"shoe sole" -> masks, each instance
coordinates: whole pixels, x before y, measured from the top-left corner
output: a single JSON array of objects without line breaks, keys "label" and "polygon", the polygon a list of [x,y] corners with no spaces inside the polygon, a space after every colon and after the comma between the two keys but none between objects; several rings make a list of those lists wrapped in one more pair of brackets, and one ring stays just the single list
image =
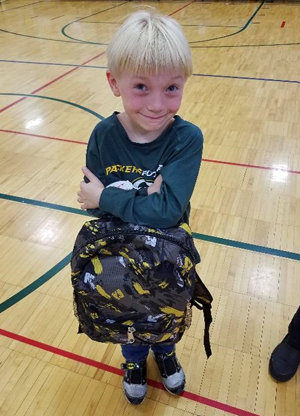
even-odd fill
[{"label": "shoe sole", "polygon": [[135,403],[131,401],[130,400],[128,396],[127,396],[125,391],[123,388],[123,392],[126,399],[130,404],[135,405],[139,405],[141,404],[145,401],[146,397],[145,395],[142,400],[143,401],[137,402],[139,403]]},{"label": "shoe sole", "polygon": [[179,395],[183,393],[185,388],[185,383],[184,381],[184,386],[182,390],[180,392],[176,392],[169,390],[167,386],[162,382],[163,385],[166,391],[172,395],[176,395],[175,396]]},{"label": "shoe sole", "polygon": [[274,369],[272,364],[270,360],[269,367],[269,373],[272,378],[276,381],[282,383],[286,382],[292,379],[295,375],[297,371],[297,370],[292,373],[283,375],[279,373]]}]

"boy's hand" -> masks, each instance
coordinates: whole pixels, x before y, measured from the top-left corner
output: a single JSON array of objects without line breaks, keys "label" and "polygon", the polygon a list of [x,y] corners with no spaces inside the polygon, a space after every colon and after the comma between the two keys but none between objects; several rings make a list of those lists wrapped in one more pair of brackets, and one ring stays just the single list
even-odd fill
[{"label": "boy's hand", "polygon": [[83,181],[80,184],[80,191],[77,193],[78,197],[77,201],[81,204],[81,209],[85,210],[88,209],[94,209],[99,207],[99,203],[101,194],[104,188],[104,186],[100,180],[87,168],[83,166],[82,171],[89,180],[89,184]]},{"label": "boy's hand", "polygon": [[148,195],[149,195],[155,192],[160,193],[160,188],[163,180],[162,175],[158,175],[155,180],[153,184],[154,185],[149,186],[147,190]]}]

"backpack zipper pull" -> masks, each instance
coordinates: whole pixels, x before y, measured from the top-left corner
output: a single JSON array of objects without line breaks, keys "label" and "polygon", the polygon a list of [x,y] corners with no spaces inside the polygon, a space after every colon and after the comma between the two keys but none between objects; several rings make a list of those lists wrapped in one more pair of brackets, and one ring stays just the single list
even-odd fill
[{"label": "backpack zipper pull", "polygon": [[190,301],[187,305],[186,310],[186,312],[184,324],[187,330],[191,325],[192,319],[192,313],[191,304]]},{"label": "backpack zipper pull", "polygon": [[135,339],[134,338],[134,332],[137,330],[133,327],[128,327],[127,334],[128,339],[128,343],[134,343]]}]

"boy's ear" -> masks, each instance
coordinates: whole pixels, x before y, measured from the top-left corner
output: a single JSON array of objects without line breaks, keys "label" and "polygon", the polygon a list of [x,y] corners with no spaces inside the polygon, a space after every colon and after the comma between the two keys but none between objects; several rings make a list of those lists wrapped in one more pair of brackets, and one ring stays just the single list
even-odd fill
[{"label": "boy's ear", "polygon": [[118,85],[117,80],[110,71],[111,70],[107,70],[106,73],[107,79],[111,89],[113,93],[116,97],[120,97],[121,94],[120,93]]}]

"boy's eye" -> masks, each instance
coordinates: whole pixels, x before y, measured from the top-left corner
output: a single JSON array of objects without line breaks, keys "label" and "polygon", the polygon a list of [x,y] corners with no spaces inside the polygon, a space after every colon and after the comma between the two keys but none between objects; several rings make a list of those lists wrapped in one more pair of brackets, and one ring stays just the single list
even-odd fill
[{"label": "boy's eye", "polygon": [[178,87],[175,85],[170,85],[167,89],[167,91],[173,92],[178,90]]},{"label": "boy's eye", "polygon": [[146,90],[146,86],[143,84],[137,84],[136,83],[135,88],[139,90],[144,91]]}]

